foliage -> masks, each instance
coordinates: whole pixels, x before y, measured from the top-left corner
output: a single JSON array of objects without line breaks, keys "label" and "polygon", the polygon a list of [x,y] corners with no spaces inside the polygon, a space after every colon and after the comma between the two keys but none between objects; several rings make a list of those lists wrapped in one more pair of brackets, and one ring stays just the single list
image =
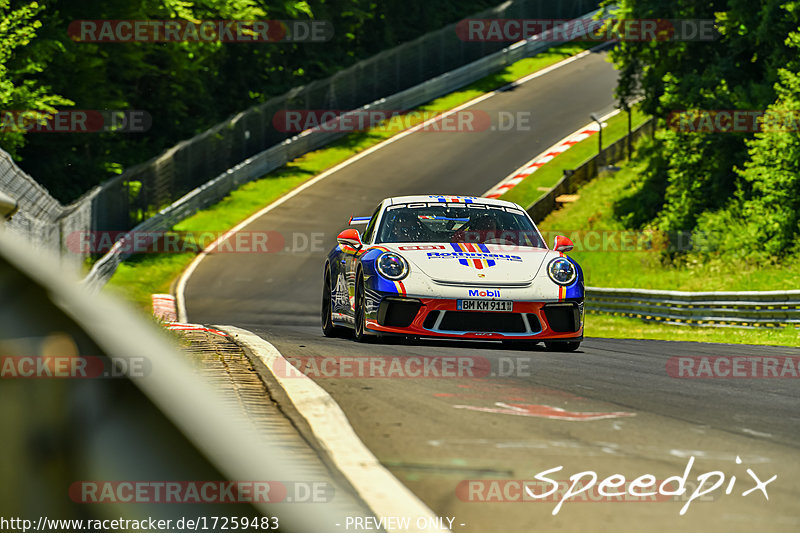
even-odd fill
[{"label": "foliage", "polygon": [[[649,185],[617,205],[617,214],[636,227],[650,227],[668,231],[692,231],[716,235],[716,254],[745,256],[755,247],[762,251],[752,259],[778,259],[790,252],[798,233],[798,130],[727,133],[680,132],[667,129],[660,132],[648,156],[650,160],[644,178]],[[800,3],[769,0],[754,2],[747,0],[681,0],[667,4],[657,0],[621,0],[618,19],[713,19],[720,35],[712,41],[689,41],[621,42],[611,54],[622,74],[617,94],[624,102],[643,95],[642,110],[663,119],[678,110],[753,110],[798,111],[798,55],[797,30],[800,23]]]},{"label": "foliage", "polygon": [[[15,8],[10,6],[10,0],[0,0],[0,110],[14,111],[19,110],[30,110],[40,112],[43,118],[49,117],[48,113],[53,113],[58,105],[71,105],[72,101],[53,94],[48,86],[36,83],[34,77],[43,71],[45,66],[40,57],[30,56],[27,61],[14,61],[15,49],[29,45],[36,37],[37,32],[43,24],[35,17],[44,9],[36,2],[29,2]],[[17,154],[18,150],[24,143],[24,134],[14,127],[14,122],[9,122],[9,116],[4,114],[3,123],[0,127],[0,145],[13,156]]]},{"label": "foliage", "polygon": [[[122,169],[144,161],[180,141],[205,130],[229,116],[295,87],[330,75],[366,57],[496,4],[497,0],[441,0],[436,3],[362,0],[85,0],[49,0],[44,7],[33,2],[9,9],[9,0],[0,0],[0,13],[5,18],[0,30],[0,109],[43,109],[52,112],[54,107],[74,104],[75,109],[122,109],[145,110],[154,118],[154,126],[146,133],[99,133],[20,134],[0,136],[0,147],[13,152],[18,163],[62,201],[69,201]],[[334,39],[326,43],[262,43],[253,45],[200,42],[132,43],[96,43],[72,41],[67,30],[71,22],[81,20],[165,19],[204,20],[250,20],[267,18],[280,20],[303,19],[330,20],[335,29]]]},{"label": "foliage", "polygon": [[[700,222],[698,230],[717,235],[721,240],[720,249],[739,256],[751,254],[751,258],[762,262],[799,252],[798,238],[800,231],[800,133],[793,131],[769,131],[757,133],[753,139],[747,141],[749,159],[742,168],[737,168],[736,173],[742,180],[735,196],[723,210],[707,214]],[[769,106],[768,111],[783,117],[793,117],[796,127],[800,127],[800,61],[795,60],[789,68],[782,68],[778,70],[779,80],[775,85],[777,96],[776,102]],[[793,32],[786,41],[800,52],[800,32]]]}]

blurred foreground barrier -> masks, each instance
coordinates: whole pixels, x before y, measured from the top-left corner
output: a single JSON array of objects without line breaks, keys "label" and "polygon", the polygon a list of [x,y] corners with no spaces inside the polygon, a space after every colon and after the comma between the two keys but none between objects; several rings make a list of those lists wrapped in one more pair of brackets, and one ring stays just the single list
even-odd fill
[{"label": "blurred foreground barrier", "polygon": [[17,201],[0,191],[0,218],[9,219],[16,213],[19,207]]},{"label": "blurred foreground barrier", "polygon": [[[51,519],[171,519],[208,517],[279,516],[281,531],[338,531],[334,524],[344,519],[322,504],[310,509],[305,505],[219,501],[212,503],[160,503],[134,498],[130,504],[119,501],[132,491],[107,494],[97,491],[83,492],[87,482],[105,480],[118,482],[215,481],[257,482],[295,479],[305,467],[292,454],[250,428],[231,408],[218,401],[214,389],[197,375],[158,328],[104,295],[90,295],[58,267],[57,256],[32,249],[20,236],[0,227],[0,406],[3,452],[0,456],[0,518],[17,517],[35,521],[40,517]],[[98,361],[99,373],[67,372],[71,362]],[[75,530],[88,528],[39,525],[45,530]],[[91,503],[97,497],[107,503]]]},{"label": "blurred foreground barrier", "polygon": [[800,290],[727,292],[698,292],[664,291],[639,289],[586,287],[586,311],[592,313],[610,313],[616,315],[681,325],[711,327],[777,327],[787,325],[800,326]]}]

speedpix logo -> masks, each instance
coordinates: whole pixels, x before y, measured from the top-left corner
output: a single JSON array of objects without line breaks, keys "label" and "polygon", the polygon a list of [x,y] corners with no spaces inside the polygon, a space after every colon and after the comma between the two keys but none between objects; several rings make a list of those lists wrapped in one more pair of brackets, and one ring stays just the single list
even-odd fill
[{"label": "speedpix logo", "polygon": [[500,297],[500,292],[499,288],[494,290],[469,290],[467,294],[471,297]]}]

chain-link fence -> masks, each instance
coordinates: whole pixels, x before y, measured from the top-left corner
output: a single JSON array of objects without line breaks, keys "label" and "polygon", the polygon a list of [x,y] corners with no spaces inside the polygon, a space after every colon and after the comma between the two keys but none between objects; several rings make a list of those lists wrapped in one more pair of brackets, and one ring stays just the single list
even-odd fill
[{"label": "chain-link fence", "polygon": [[[541,41],[521,43],[507,47],[504,42],[470,42],[460,39],[454,23],[441,29],[362,61],[325,79],[297,88],[238,114],[191,139],[182,142],[150,160],[135,166],[90,191],[70,206],[62,206],[29,176],[20,170],[4,152],[0,162],[0,189],[20,201],[20,212],[12,219],[11,228],[41,246],[65,252],[69,241],[91,231],[167,230],[176,222],[224,197],[232,188],[262,175],[309,151],[316,149],[346,134],[342,132],[321,131],[299,134],[274,127],[273,119],[278,113],[290,110],[332,110],[343,111],[379,106],[389,109],[409,109],[477,80],[518,60],[548,48],[554,43]],[[595,0],[512,0],[472,16],[476,19],[573,19],[592,11],[600,3]],[[99,285],[104,284],[125,256],[115,251],[96,264],[90,277]],[[78,253],[74,239],[65,256],[76,267],[84,261],[86,253]]]},{"label": "chain-link fence", "polygon": [[[288,110],[352,110],[413,87],[427,80],[475,61],[507,46],[504,42],[466,42],[457,36],[455,23],[357,63],[328,78],[299,87],[239,114],[201,134],[172,148],[154,159],[129,169],[104,184],[94,200],[94,226],[106,230],[128,230],[185,194],[268,147],[276,145],[292,137],[296,133],[280,131],[273,126],[273,118],[277,113]],[[575,18],[595,8],[598,2],[589,0],[513,0],[477,14],[473,18],[547,18],[562,19]]]}]

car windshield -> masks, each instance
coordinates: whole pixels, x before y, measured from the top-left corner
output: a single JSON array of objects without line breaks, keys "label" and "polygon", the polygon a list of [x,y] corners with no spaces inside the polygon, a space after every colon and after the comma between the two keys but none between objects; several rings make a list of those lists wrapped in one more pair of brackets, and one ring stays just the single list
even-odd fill
[{"label": "car windshield", "polygon": [[420,204],[404,204],[388,207],[382,219],[376,243],[414,242],[437,242],[499,244],[541,248],[546,248],[534,226],[521,210],[502,206],[475,204],[457,206],[419,203]]}]

